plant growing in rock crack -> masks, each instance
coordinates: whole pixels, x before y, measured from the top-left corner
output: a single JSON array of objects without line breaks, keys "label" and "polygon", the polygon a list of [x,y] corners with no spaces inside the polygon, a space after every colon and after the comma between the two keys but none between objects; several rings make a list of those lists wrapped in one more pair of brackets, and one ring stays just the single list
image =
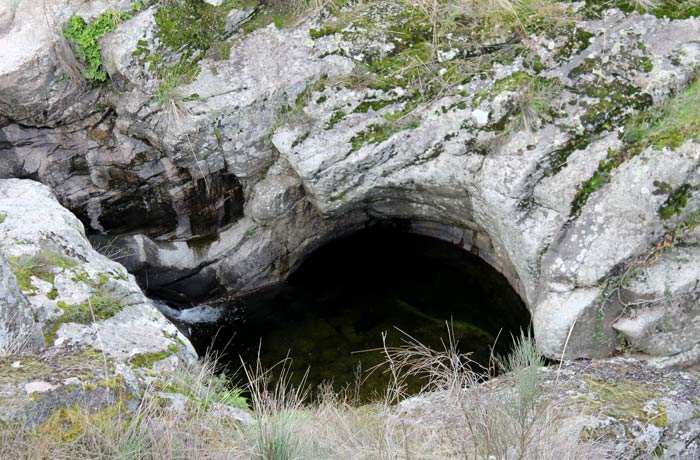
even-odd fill
[{"label": "plant growing in rock crack", "polygon": [[515,105],[514,116],[509,123],[511,128],[516,131],[523,129],[531,131],[537,128],[543,123],[552,121],[555,111],[552,105],[552,100],[561,92],[561,86],[558,79],[541,79],[536,77],[517,94],[515,101]]},{"label": "plant growing in rock crack", "polygon": [[109,10],[101,15],[93,23],[88,23],[80,16],[72,16],[64,30],[64,36],[76,45],[75,56],[80,61],[85,62],[85,69],[82,75],[87,79],[95,83],[103,83],[108,80],[108,76],[106,72],[102,67],[101,49],[97,41],[107,33],[115,29],[119,23],[132,17],[132,13],[127,11],[121,12],[117,12],[113,10]]}]

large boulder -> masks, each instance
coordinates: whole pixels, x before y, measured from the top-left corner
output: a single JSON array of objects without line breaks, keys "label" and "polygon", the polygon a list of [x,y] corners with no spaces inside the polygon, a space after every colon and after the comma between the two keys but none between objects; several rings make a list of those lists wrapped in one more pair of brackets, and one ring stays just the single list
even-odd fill
[{"label": "large boulder", "polygon": [[30,314],[41,324],[46,347],[88,346],[115,360],[128,363],[142,355],[172,355],[176,352],[186,359],[192,359],[193,352],[177,329],[165,319],[121,265],[96,252],[86,239],[83,227],[79,220],[59,204],[47,187],[30,180],[7,179],[0,181],[0,213],[5,216],[0,228],[0,249],[6,257],[23,293],[15,296],[25,301],[25,311],[19,311],[20,316]]},{"label": "large boulder", "polygon": [[[484,431],[468,428],[462,432],[466,443],[481,435],[493,442],[493,451],[498,452],[501,442],[513,443],[521,429],[530,443],[543,449],[541,457],[557,453],[572,458],[602,459],[653,458],[684,459],[696,458],[700,443],[698,436],[700,425],[697,374],[657,369],[644,360],[625,358],[615,359],[570,361],[562,365],[543,368],[534,376],[527,370],[503,375],[461,392],[449,391],[432,392],[405,400],[394,408],[397,422],[409,425],[430,426],[448,433],[456,427],[484,427]],[[537,381],[537,390],[527,386]]]},{"label": "large boulder", "polygon": [[186,339],[160,312],[121,265],[96,252],[87,240],[82,223],[58,203],[49,188],[31,180],[0,179],[0,287],[3,293],[0,303],[0,342],[2,353],[0,357],[0,419],[6,427],[20,423],[25,431],[40,423],[61,407],[69,407],[76,404],[97,410],[118,402],[128,394],[136,397],[132,405],[155,378],[165,376],[180,366],[193,362],[196,357],[193,348]]}]

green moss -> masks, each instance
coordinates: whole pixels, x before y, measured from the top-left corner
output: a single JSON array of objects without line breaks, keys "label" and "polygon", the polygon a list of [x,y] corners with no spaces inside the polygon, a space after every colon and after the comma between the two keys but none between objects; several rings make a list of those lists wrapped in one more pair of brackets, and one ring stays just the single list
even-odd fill
[{"label": "green moss", "polygon": [[311,133],[307,131],[296,139],[295,140],[292,144],[292,146],[293,148],[301,144],[302,143],[309,137],[310,134]]},{"label": "green moss", "polygon": [[153,364],[156,362],[167,358],[177,351],[178,349],[176,345],[170,345],[167,349],[157,352],[153,352],[137,354],[132,357],[129,361],[134,367],[139,368],[152,368]]},{"label": "green moss", "polygon": [[119,23],[132,17],[132,12],[118,12],[111,10],[101,14],[93,23],[88,23],[81,17],[76,15],[71,17],[63,32],[65,37],[72,42],[77,45],[75,53],[77,59],[85,63],[86,67],[84,73],[84,77],[93,82],[98,83],[102,83],[108,81],[108,76],[102,66],[101,48],[98,44],[98,40],[107,33],[115,29]]},{"label": "green moss", "polygon": [[525,71],[517,71],[512,74],[495,82],[492,88],[481,91],[473,98],[473,107],[478,107],[482,102],[488,98],[492,98],[506,91],[518,91],[530,84],[531,84],[536,77]]},{"label": "green moss", "polygon": [[336,124],[346,116],[345,112],[341,110],[336,110],[332,113],[331,117],[328,122],[325,129],[330,130]]},{"label": "green moss", "polygon": [[56,287],[54,286],[53,285],[51,291],[47,294],[47,298],[51,300],[55,300],[58,296],[58,291]]},{"label": "green moss", "polygon": [[592,98],[596,98],[597,102],[583,105],[587,110],[581,117],[581,122],[589,132],[597,132],[611,129],[628,119],[631,113],[644,110],[651,106],[653,101],[651,95],[641,92],[639,88],[629,83],[617,80],[605,84],[595,83],[584,83],[577,88],[579,92]]},{"label": "green moss", "polygon": [[700,16],[700,0],[660,0],[655,3],[655,8],[647,10],[637,2],[630,0],[586,0],[586,6],[588,17],[597,17],[601,15],[604,10],[615,7],[626,13],[631,13],[635,11],[642,13],[650,13],[660,18],[679,19],[684,19]]},{"label": "green moss", "polygon": [[686,183],[681,185],[670,193],[667,199],[659,208],[659,216],[665,220],[669,219],[675,215],[680,215],[687,204],[688,200],[695,188]]},{"label": "green moss", "polygon": [[43,250],[31,256],[14,256],[8,257],[9,266],[17,279],[20,289],[27,294],[33,294],[35,290],[31,283],[31,278],[35,277],[53,284],[55,275],[58,270],[71,269],[79,264],[71,258],[56,252],[47,250]]},{"label": "green moss", "polygon": [[614,150],[609,149],[606,159],[601,160],[597,170],[592,177],[587,180],[581,187],[573,200],[571,212],[571,216],[578,216],[588,199],[593,193],[601,188],[610,181],[611,171],[621,163],[624,157]]},{"label": "green moss", "polygon": [[98,412],[94,412],[76,405],[69,408],[62,407],[53,412],[50,417],[31,431],[29,436],[39,438],[44,442],[75,443],[89,429],[94,430],[102,428],[104,433],[113,433],[120,429],[125,431],[131,419],[131,415],[124,408],[122,404],[115,404]]},{"label": "green moss", "polygon": [[3,212],[0,212],[0,224],[4,223],[7,217],[7,213]]},{"label": "green moss", "polygon": [[562,28],[555,28],[548,32],[549,38],[554,38],[558,35],[563,35],[567,37],[566,41],[559,50],[555,53],[554,58],[559,62],[563,62],[575,54],[577,54],[589,47],[594,37],[593,34],[578,27],[575,21],[567,24]]},{"label": "green moss", "polygon": [[85,272],[79,272],[81,273],[77,273],[71,278],[73,282],[79,282],[88,283],[90,282],[89,275]]},{"label": "green moss", "polygon": [[[139,41],[133,55],[138,56],[145,68],[155,73],[160,82],[156,97],[162,104],[175,99],[175,89],[179,86],[193,81],[200,72],[199,62],[206,57],[216,60],[229,59],[231,42],[226,40],[225,21],[228,12],[240,3],[228,0],[218,7],[198,0],[182,0],[163,4],[155,14],[158,43],[152,48],[146,40]],[[165,56],[177,55],[175,60]]]},{"label": "green moss", "polygon": [[353,109],[353,113],[367,113],[371,108],[373,111],[377,111],[386,106],[396,102],[396,100],[386,99],[380,100],[365,100],[359,104]]},{"label": "green moss", "polygon": [[332,202],[340,201],[344,200],[345,196],[346,196],[346,192],[345,191],[338,194],[332,196],[328,199]]},{"label": "green moss", "polygon": [[556,175],[567,163],[568,158],[574,151],[586,149],[592,140],[590,136],[576,136],[568,141],[563,147],[556,150],[550,155],[550,165],[546,174],[548,176]]},{"label": "green moss", "polygon": [[336,26],[330,26],[328,27],[323,27],[319,29],[310,29],[309,33],[310,33],[311,38],[316,39],[326,36],[342,32],[340,28]]},{"label": "green moss", "polygon": [[113,316],[123,309],[121,302],[117,299],[113,297],[112,293],[104,288],[105,281],[97,285],[96,291],[83,303],[72,305],[60,300],[57,305],[63,310],[63,313],[56,321],[44,334],[45,343],[47,347],[53,346],[56,339],[58,330],[62,324],[71,322],[75,323],[86,324],[107,319]]},{"label": "green moss", "polygon": [[353,151],[359,150],[364,144],[375,144],[380,143],[388,139],[393,135],[403,130],[408,129],[416,128],[419,124],[416,122],[408,125],[403,125],[395,123],[371,124],[366,127],[366,129],[360,132],[351,138],[352,150]]},{"label": "green moss", "polygon": [[662,396],[658,390],[650,388],[643,382],[631,380],[616,380],[600,379],[592,377],[585,377],[586,388],[590,393],[592,397],[583,397],[578,400],[586,406],[586,411],[598,414],[603,414],[622,422],[637,421],[644,423],[649,423],[662,428],[668,426],[668,418],[666,408],[663,404],[650,405],[654,400]]},{"label": "green moss", "polygon": [[[657,150],[668,148],[672,150],[679,147],[689,139],[696,137],[700,129],[700,83],[694,81],[683,91],[674,96],[665,104],[640,113],[628,120],[625,130],[623,147],[616,151],[609,151],[607,158],[601,161],[595,174],[583,184],[574,200],[571,212],[572,217],[578,215],[590,195],[609,182],[613,170],[648,147],[652,147]],[[664,220],[681,213],[687,202],[689,195],[693,190],[689,185],[678,188],[660,208],[659,213]],[[605,113],[600,112],[600,118],[594,121],[599,125],[609,119],[621,115],[625,96],[613,96],[597,110],[609,110]],[[595,93],[604,98],[604,86]],[[641,103],[639,110],[645,104]]]},{"label": "green moss", "polygon": [[75,305],[69,305],[64,302],[59,302],[58,305],[64,312],[60,319],[63,322],[71,322],[83,324],[89,324],[95,321],[99,321],[107,319],[113,316],[124,308],[119,300],[114,298],[111,292],[102,289],[89,297],[85,302]]}]

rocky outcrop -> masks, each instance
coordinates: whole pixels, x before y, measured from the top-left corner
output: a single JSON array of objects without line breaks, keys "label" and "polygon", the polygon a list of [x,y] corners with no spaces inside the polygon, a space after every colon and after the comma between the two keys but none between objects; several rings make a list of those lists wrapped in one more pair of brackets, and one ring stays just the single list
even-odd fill
[{"label": "rocky outcrop", "polygon": [[[591,443],[582,456],[586,458],[694,458],[698,452],[698,434],[700,427],[696,394],[700,390],[696,375],[659,369],[642,360],[617,358],[595,361],[579,360],[541,369],[537,378],[539,387],[527,418],[528,427],[536,426],[538,431],[529,435],[545,441],[547,448],[552,449],[560,443],[573,449],[578,439]],[[397,406],[396,414],[404,423],[433,426],[443,423],[465,427],[464,420],[477,419],[479,411],[488,409],[492,417],[504,408],[500,406],[525,386],[516,374],[506,374],[457,396],[447,391],[431,393],[407,399]],[[498,427],[489,427],[494,433],[493,439],[498,439]],[[576,456],[575,450],[561,449],[568,455]],[[474,412],[465,414],[465,408]],[[507,415],[501,422],[506,423]],[[463,404],[455,404],[455,399]]]},{"label": "rocky outcrop", "polygon": [[[692,134],[680,134],[670,142],[620,136],[637,113],[684,95],[700,59],[700,22],[694,18],[671,20],[611,9],[594,19],[570,9],[568,22],[521,36],[490,37],[477,46],[467,38],[477,22],[444,37],[445,42],[424,65],[415,65],[434,38],[418,14],[400,3],[382,2],[364,9],[325,13],[294,28],[278,29],[273,25],[246,32],[229,24],[221,38],[228,51],[197,50],[198,61],[169,45],[155,6],[136,13],[101,39],[103,65],[113,82],[110,88],[100,87],[102,110],[74,108],[82,117],[47,118],[16,113],[20,95],[38,92],[7,76],[0,86],[3,161],[0,174],[37,179],[51,186],[61,202],[74,212],[152,292],[185,304],[219,292],[253,290],[282,280],[312,251],[329,240],[379,222],[408,222],[412,231],[448,240],[479,255],[504,274],[531,310],[537,341],[549,357],[601,356],[623,347],[670,359],[658,362],[686,364],[696,361],[699,272],[691,264],[697,248],[698,150]],[[176,81],[163,62],[197,65],[196,77]],[[2,40],[20,40],[24,2]],[[22,51],[27,61],[53,55],[39,49]]]},{"label": "rocky outcrop", "polygon": [[167,321],[144,295],[131,275],[120,265],[97,253],[86,239],[82,225],[76,217],[59,205],[47,187],[29,180],[7,179],[0,181],[0,211],[5,217],[0,227],[0,248],[5,255],[23,293],[19,297],[23,303],[28,301],[32,315],[42,326],[47,347],[68,347],[75,344],[91,347],[114,359],[128,361],[142,354],[172,353],[181,349],[182,357],[192,357],[192,349],[184,346],[184,337]]},{"label": "rocky outcrop", "polygon": [[0,306],[0,327],[3,353],[0,357],[0,419],[5,427],[21,422],[25,431],[43,421],[59,408],[77,404],[97,410],[116,403],[128,393],[138,397],[152,380],[196,359],[194,351],[186,340],[143,294],[132,276],[119,264],[97,253],[86,239],[83,226],[77,218],[58,203],[48,187],[30,180],[0,179],[0,234],[2,302]]},{"label": "rocky outcrop", "polygon": [[16,278],[10,269],[4,256],[0,253],[0,298],[4,299],[0,307],[0,356],[12,355],[29,351],[36,351],[43,346],[43,336],[39,325],[32,315],[32,311],[17,285]]}]

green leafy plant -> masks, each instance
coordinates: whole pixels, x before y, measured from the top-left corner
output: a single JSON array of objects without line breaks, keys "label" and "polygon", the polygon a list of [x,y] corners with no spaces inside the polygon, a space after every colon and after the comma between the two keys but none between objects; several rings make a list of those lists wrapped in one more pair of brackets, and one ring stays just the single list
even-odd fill
[{"label": "green leafy plant", "polygon": [[79,61],[85,62],[86,66],[84,73],[84,77],[95,83],[103,83],[108,80],[108,76],[102,66],[101,48],[97,42],[101,37],[115,29],[119,23],[132,17],[132,12],[118,12],[111,10],[102,14],[93,23],[88,23],[80,16],[75,15],[70,18],[64,32],[64,36],[77,46],[75,53],[76,57]]}]

